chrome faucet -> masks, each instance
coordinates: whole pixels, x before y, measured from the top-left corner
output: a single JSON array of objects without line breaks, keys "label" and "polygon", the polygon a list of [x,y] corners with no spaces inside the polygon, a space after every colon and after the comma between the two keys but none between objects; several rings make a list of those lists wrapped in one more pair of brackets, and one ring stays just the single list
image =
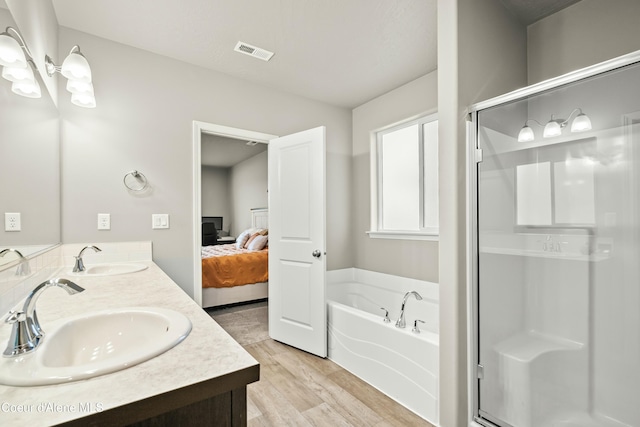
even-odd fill
[{"label": "chrome faucet", "polygon": [[20,259],[20,263],[16,270],[16,276],[26,276],[32,273],[27,259],[22,255],[20,251],[12,248],[8,248],[0,251],[0,257],[4,257],[7,253],[12,252],[16,253]]},{"label": "chrome faucet", "polygon": [[406,303],[409,297],[412,295],[418,300],[422,300],[421,296],[418,292],[414,291],[410,291],[405,294],[402,304],[401,309],[400,315],[395,325],[398,328],[405,328],[406,326],[405,316],[404,312]]},{"label": "chrome faucet", "polygon": [[11,311],[5,321],[13,325],[12,330],[8,344],[2,355],[6,357],[14,357],[34,351],[44,338],[44,332],[41,327],[37,318],[36,307],[36,303],[40,295],[46,290],[51,287],[59,287],[65,290],[71,295],[84,291],[85,289],[66,279],[57,278],[51,279],[38,285],[28,296],[21,311]]},{"label": "chrome faucet", "polygon": [[85,246],[80,252],[78,256],[75,256],[75,263],[73,268],[73,272],[81,272],[85,271],[85,267],[84,266],[82,257],[85,250],[87,249],[91,249],[95,251],[96,252],[101,252],[101,249],[95,246],[91,245],[89,246]]}]

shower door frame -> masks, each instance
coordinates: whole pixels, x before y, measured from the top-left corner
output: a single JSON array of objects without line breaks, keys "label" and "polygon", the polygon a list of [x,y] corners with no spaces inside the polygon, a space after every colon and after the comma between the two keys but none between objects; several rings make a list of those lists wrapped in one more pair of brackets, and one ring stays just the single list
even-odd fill
[{"label": "shower door frame", "polygon": [[468,108],[469,115],[466,123],[467,145],[467,270],[467,311],[468,315],[467,324],[468,396],[470,420],[468,426],[477,427],[510,427],[506,423],[480,416],[479,391],[479,381],[482,377],[482,369],[479,364],[480,337],[479,320],[479,301],[478,294],[479,288],[478,259],[479,255],[477,230],[478,224],[478,163],[482,162],[482,149],[478,145],[478,113],[483,110],[525,98],[591,77],[640,62],[640,50],[578,70],[532,85],[508,93],[473,105]]}]

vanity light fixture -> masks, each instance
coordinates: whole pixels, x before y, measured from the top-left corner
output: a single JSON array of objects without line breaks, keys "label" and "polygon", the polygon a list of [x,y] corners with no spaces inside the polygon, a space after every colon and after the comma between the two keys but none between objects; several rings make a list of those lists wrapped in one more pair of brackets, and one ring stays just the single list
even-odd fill
[{"label": "vanity light fixture", "polygon": [[574,113],[579,112],[579,113],[573,120],[570,128],[571,132],[581,132],[591,130],[592,126],[590,119],[580,108],[575,108],[569,115],[567,119],[556,119],[553,114],[550,120],[544,126],[536,120],[530,119],[527,120],[518,135],[518,142],[530,142],[534,140],[535,136],[532,128],[528,126],[528,122],[533,122],[544,128],[543,133],[543,138],[548,138],[560,136],[564,127],[566,127]]},{"label": "vanity light fixture", "polygon": [[41,89],[33,71],[36,67],[32,59],[33,57],[26,44],[18,31],[12,27],[7,27],[3,33],[0,33],[0,65],[2,65],[2,71],[1,76],[5,79],[12,82],[11,88],[13,92],[19,95],[31,98],[41,98]]},{"label": "vanity light fixture", "polygon": [[[26,47],[23,40],[18,31],[11,27],[7,27],[4,32],[0,34],[0,65],[7,67],[25,68],[27,65],[26,58],[22,49]],[[15,34],[12,37],[11,33]]]},{"label": "vanity light fixture", "polygon": [[75,45],[70,51],[68,55],[60,66],[56,65],[48,55],[45,56],[45,63],[48,76],[53,76],[57,71],[68,79],[66,88],[71,94],[71,102],[78,106],[88,108],[96,108],[96,103],[92,81],[92,76],[91,69],[79,46]]}]

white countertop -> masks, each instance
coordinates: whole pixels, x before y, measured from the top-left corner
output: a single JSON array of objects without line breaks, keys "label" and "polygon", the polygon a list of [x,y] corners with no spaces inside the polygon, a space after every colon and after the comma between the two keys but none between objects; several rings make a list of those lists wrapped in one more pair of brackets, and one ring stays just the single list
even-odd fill
[{"label": "white countertop", "polygon": [[[0,385],[0,425],[47,426],[66,422],[118,408],[147,399],[145,405],[153,405],[154,396],[184,391],[192,400],[194,393],[212,393],[241,386],[259,379],[259,363],[235,341],[158,267],[152,262],[144,262],[150,267],[142,272],[125,275],[84,278],[58,273],[55,277],[66,278],[85,288],[85,292],[70,296],[61,289],[48,289],[37,301],[37,311],[40,322],[46,333],[48,322],[72,315],[119,307],[146,306],[170,308],[185,315],[192,321],[192,330],[184,341],[168,351],[152,359],[124,370],[86,380],[57,385],[28,387],[13,387]],[[2,322],[0,326],[0,350],[4,350],[12,327]],[[0,313],[3,319],[7,313]],[[203,394],[202,399],[210,397]]]}]

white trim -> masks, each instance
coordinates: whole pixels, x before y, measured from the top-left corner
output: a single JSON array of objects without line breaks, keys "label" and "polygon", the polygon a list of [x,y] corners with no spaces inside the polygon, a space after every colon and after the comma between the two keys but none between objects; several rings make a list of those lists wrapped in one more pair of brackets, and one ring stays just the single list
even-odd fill
[{"label": "white trim", "polygon": [[509,102],[525,98],[541,92],[553,89],[557,87],[613,70],[614,69],[630,65],[640,61],[640,50],[578,70],[525,87],[469,106],[469,112],[479,111],[485,109]]},{"label": "white trim", "polygon": [[201,204],[201,134],[203,133],[223,136],[235,139],[255,141],[261,143],[267,143],[272,139],[277,138],[277,136],[269,134],[198,121],[194,120],[192,137],[193,167],[193,202],[192,213],[193,227],[192,231],[193,235],[193,257],[194,261],[193,272],[194,276],[193,281],[193,298],[196,303],[202,307],[202,275],[201,254],[202,239],[200,226],[202,213]]},{"label": "white trim", "polygon": [[466,237],[467,301],[467,387],[469,425],[473,427],[482,427],[474,421],[478,408],[478,397],[474,391],[477,384],[477,358],[476,353],[478,345],[475,330],[476,323],[475,318],[477,314],[475,305],[476,259],[476,236],[474,232],[477,226],[477,143],[477,133],[476,129],[477,119],[477,112],[473,112],[471,122],[466,121],[466,140],[467,144],[466,157],[467,174],[466,197],[467,202],[466,217]]},{"label": "white trim", "polygon": [[439,235],[434,233],[423,233],[407,231],[366,231],[370,238],[386,239],[407,240],[418,240],[435,241],[439,241]]}]

